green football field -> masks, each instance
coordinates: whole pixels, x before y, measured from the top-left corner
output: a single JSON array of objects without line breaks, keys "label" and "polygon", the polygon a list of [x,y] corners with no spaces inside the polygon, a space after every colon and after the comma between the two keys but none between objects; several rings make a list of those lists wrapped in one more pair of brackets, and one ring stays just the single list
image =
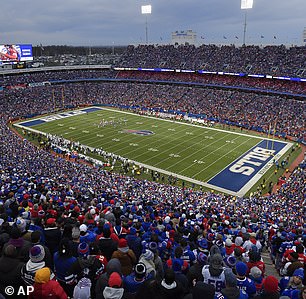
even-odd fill
[{"label": "green football field", "polygon": [[[68,140],[77,141],[84,145],[96,148],[103,148],[106,152],[110,152],[143,164],[151,166],[196,180],[206,182],[222,169],[262,140],[253,136],[210,128],[199,125],[194,125],[181,122],[177,122],[150,117],[142,116],[112,109],[102,109],[98,111],[52,121],[31,127],[42,132],[61,136]],[[144,131],[142,136],[140,131]]]}]

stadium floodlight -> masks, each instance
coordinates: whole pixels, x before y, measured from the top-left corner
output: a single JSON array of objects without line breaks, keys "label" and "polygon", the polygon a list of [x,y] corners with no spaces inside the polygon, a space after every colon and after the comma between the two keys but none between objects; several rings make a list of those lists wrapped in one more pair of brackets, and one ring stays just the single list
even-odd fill
[{"label": "stadium floodlight", "polygon": [[247,11],[248,9],[252,9],[253,5],[253,0],[241,0],[241,9],[244,10],[245,10],[245,15],[244,28],[243,41],[243,45],[245,45],[245,40],[247,24]]},{"label": "stadium floodlight", "polygon": [[152,8],[152,6],[150,5],[142,5],[141,8],[141,13],[145,15],[146,15],[146,24],[145,28],[146,36],[146,44],[148,44],[148,28],[147,15],[150,14],[151,14]]},{"label": "stadium floodlight", "polygon": [[241,0],[241,9],[251,9],[253,6],[253,0]]}]

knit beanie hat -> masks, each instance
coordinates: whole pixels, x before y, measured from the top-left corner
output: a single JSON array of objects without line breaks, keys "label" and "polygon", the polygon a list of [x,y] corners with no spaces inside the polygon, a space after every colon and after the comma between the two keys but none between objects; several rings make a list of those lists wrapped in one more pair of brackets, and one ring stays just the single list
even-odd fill
[{"label": "knit beanie hat", "polygon": [[302,281],[304,278],[304,270],[301,268],[297,269],[296,269],[293,274],[292,276],[296,276],[300,278]]},{"label": "knit beanie hat", "polygon": [[83,242],[79,244],[78,247],[78,254],[81,256],[88,256],[89,254],[89,247],[87,243],[85,242]]},{"label": "knit beanie hat", "polygon": [[10,244],[6,246],[4,250],[4,255],[8,257],[13,257],[13,258],[17,256],[17,252],[16,247]]},{"label": "knit beanie hat", "polygon": [[131,227],[129,230],[129,234],[132,235],[136,235],[137,231],[135,228],[136,227]]},{"label": "knit beanie hat", "polygon": [[42,262],[44,260],[45,256],[45,251],[43,246],[41,245],[36,245],[31,248],[29,253],[30,259],[31,261],[35,263]]},{"label": "knit beanie hat", "polygon": [[148,249],[147,248],[143,254],[143,257],[147,260],[153,260],[154,256],[153,252],[150,250]]},{"label": "knit beanie hat", "polygon": [[19,217],[16,221],[16,225],[18,229],[19,229],[21,233],[25,231],[26,229],[26,221],[24,219],[20,218]]},{"label": "knit beanie hat", "polygon": [[199,264],[203,266],[204,265],[206,264],[208,259],[207,255],[202,252],[199,252],[197,256],[197,260]]},{"label": "knit beanie hat", "polygon": [[225,274],[225,281],[227,286],[230,287],[237,287],[237,279],[233,272],[229,269],[227,269],[224,274]]},{"label": "knit beanie hat", "polygon": [[223,260],[221,254],[217,253],[218,254],[215,254],[211,257],[210,262],[210,266],[214,269],[222,269],[223,265]]},{"label": "knit beanie hat", "polygon": [[113,272],[110,276],[108,282],[109,287],[121,287],[122,285],[122,279],[120,275],[116,272]]},{"label": "knit beanie hat", "polygon": [[226,239],[225,244],[225,246],[230,247],[231,247],[233,243],[232,242],[230,239]]},{"label": "knit beanie hat", "polygon": [[264,281],[263,286],[264,284],[264,290],[268,293],[276,293],[278,290],[278,282],[277,278],[276,278],[273,276],[268,276]]},{"label": "knit beanie hat", "polygon": [[146,274],[146,267],[144,263],[138,263],[135,267],[135,273],[137,278],[143,278]]},{"label": "knit beanie hat", "polygon": [[231,256],[228,256],[225,260],[226,265],[231,268],[234,268],[236,264],[236,260],[235,256],[229,255]]},{"label": "knit beanie hat", "polygon": [[172,262],[172,268],[174,272],[180,272],[182,269],[182,265],[178,259],[173,259]]},{"label": "knit beanie hat", "polygon": [[157,243],[155,242],[150,242],[149,244],[149,248],[153,253],[157,251],[158,247]]},{"label": "knit beanie hat", "polygon": [[239,276],[245,276],[247,272],[247,266],[246,264],[242,262],[238,262],[236,265],[236,271]]},{"label": "knit beanie hat", "polygon": [[128,244],[126,239],[122,238],[120,240],[119,238],[118,249],[119,250],[124,253],[127,253],[129,249]]},{"label": "knit beanie hat", "polygon": [[239,236],[237,238],[236,236],[235,243],[236,246],[241,246],[243,243],[243,238]]},{"label": "knit beanie hat", "polygon": [[255,267],[252,267],[250,271],[250,275],[255,279],[257,279],[257,278],[261,277],[262,273],[262,272],[258,267],[254,266]]},{"label": "knit beanie hat", "polygon": [[78,239],[80,236],[80,231],[78,227],[73,227],[72,230],[72,239]]}]

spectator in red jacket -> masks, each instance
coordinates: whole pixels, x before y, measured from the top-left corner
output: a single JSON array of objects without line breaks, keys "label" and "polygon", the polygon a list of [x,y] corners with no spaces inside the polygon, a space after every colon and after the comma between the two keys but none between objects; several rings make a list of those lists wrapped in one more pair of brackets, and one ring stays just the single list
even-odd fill
[{"label": "spectator in red jacket", "polygon": [[33,292],[30,293],[29,298],[30,299],[39,299],[43,298],[54,299],[68,299],[67,295],[64,291],[60,284],[55,280],[50,280],[50,275],[51,273],[49,268],[45,267],[43,268],[38,270],[35,275],[35,279],[34,288]]}]

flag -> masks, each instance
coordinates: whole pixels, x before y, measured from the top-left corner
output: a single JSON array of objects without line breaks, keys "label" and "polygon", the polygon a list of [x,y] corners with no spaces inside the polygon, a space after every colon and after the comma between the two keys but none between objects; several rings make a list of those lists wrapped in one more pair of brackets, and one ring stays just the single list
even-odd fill
[{"label": "flag", "polygon": [[276,36],[274,36],[274,39],[276,39]]},{"label": "flag", "polygon": [[263,34],[262,36],[261,34],[261,38],[264,38]]},{"label": "flag", "polygon": [[201,36],[201,39],[204,39],[204,36]]},{"label": "flag", "polygon": [[235,36],[236,39],[238,39],[238,36]]},{"label": "flag", "polygon": [[162,37],[160,37],[161,42],[162,41]]},{"label": "flag", "polygon": [[44,50],[44,49],[41,43],[40,46],[40,47],[43,52]]},{"label": "flag", "polygon": [[227,37],[225,36],[222,37],[225,39],[227,39]]}]

